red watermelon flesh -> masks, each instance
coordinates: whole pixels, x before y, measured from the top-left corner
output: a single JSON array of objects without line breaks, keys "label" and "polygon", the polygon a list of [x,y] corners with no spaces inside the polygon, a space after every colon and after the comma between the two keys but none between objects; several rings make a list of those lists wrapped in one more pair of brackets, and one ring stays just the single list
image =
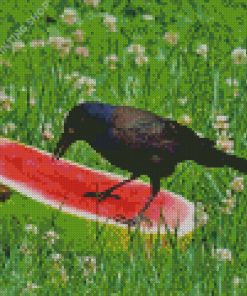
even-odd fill
[{"label": "red watermelon flesh", "polygon": [[[97,220],[106,223],[115,224],[125,228],[128,226],[122,223],[128,219],[134,219],[150,197],[150,188],[149,184],[139,181],[132,181],[117,189],[112,193],[121,196],[119,200],[111,196],[99,202],[97,198],[83,196],[86,192],[103,191],[111,187],[124,180],[123,177],[101,171],[97,171],[62,159],[57,160],[53,159],[51,154],[32,147],[24,145],[8,139],[0,138],[0,181],[5,184],[30,197],[38,201],[52,206],[58,208],[63,201],[63,211],[69,213],[88,219]],[[141,229],[148,233],[152,232],[156,233],[157,229],[158,221],[160,221],[160,207],[162,207],[162,214],[169,228],[173,231],[179,217],[179,222],[178,235],[183,235],[192,231],[194,227],[194,207],[193,203],[189,202],[182,197],[167,191],[161,190],[144,214],[152,223],[141,222]],[[165,226],[163,222],[160,228],[161,233],[165,233]]]}]

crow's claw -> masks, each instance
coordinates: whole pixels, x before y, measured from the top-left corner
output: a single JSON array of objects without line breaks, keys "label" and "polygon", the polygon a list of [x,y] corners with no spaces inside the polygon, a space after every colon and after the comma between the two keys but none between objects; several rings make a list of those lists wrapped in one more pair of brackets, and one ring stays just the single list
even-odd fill
[{"label": "crow's claw", "polygon": [[152,222],[149,218],[145,217],[140,218],[138,215],[137,217],[135,217],[131,219],[122,219],[124,220],[119,219],[119,221],[120,221],[124,224],[128,224],[132,227],[137,225],[137,224],[142,222],[151,223],[151,227],[152,226]]},{"label": "crow's claw", "polygon": [[105,192],[101,193],[102,192],[88,192],[84,194],[84,197],[95,197],[99,198],[99,202],[101,200],[103,200],[109,197],[114,197],[116,199],[121,199],[121,197],[117,195],[106,194]]},{"label": "crow's claw", "polygon": [[101,192],[88,192],[83,195],[85,197],[101,197]]}]

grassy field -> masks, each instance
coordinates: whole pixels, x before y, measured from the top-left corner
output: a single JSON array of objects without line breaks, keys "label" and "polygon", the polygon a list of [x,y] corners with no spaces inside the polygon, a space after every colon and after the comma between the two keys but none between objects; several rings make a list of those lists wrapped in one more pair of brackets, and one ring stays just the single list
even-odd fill
[{"label": "grassy field", "polygon": [[[4,31],[0,37],[0,131],[3,136],[52,152],[61,134],[64,116],[74,105],[87,100],[123,105],[135,106],[178,121],[214,140],[218,146],[230,153],[247,159],[246,118],[247,73],[246,68],[246,5],[242,2],[231,1],[231,6],[214,1],[201,1],[194,5],[189,0],[177,4],[172,1],[149,1],[123,2],[113,7],[105,1],[93,1],[86,1],[79,7],[59,1],[44,7],[41,1],[18,5],[7,5],[1,17],[9,20],[1,23]],[[113,229],[71,216],[38,203],[14,191],[9,200],[0,204],[0,295],[59,295],[65,293],[79,295],[88,293],[96,295],[244,295],[247,291],[247,272],[246,177],[233,169],[203,168],[190,160],[177,165],[175,173],[169,178],[162,180],[162,187],[185,197],[207,213],[207,221],[199,223],[194,232],[180,240],[173,234],[145,236],[137,232],[116,235]],[[96,169],[129,176],[129,172],[121,171],[99,155],[85,142],[76,142],[64,157]],[[18,39],[6,46],[6,42],[23,24],[26,28]],[[29,18],[42,7],[45,12],[30,25]],[[52,17],[58,22],[49,24],[45,20],[45,15]],[[141,176],[142,180],[149,182],[148,176]]]}]

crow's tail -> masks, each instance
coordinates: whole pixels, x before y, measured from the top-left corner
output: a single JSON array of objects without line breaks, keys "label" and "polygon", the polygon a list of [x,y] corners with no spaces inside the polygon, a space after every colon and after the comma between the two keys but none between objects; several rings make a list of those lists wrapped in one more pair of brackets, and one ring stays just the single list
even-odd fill
[{"label": "crow's tail", "polygon": [[203,165],[209,167],[230,167],[242,173],[247,174],[247,160],[238,156],[233,155],[225,152],[216,148],[212,145],[212,141],[208,141],[204,139],[200,139],[200,144],[194,150],[194,158],[193,158],[198,164]]}]

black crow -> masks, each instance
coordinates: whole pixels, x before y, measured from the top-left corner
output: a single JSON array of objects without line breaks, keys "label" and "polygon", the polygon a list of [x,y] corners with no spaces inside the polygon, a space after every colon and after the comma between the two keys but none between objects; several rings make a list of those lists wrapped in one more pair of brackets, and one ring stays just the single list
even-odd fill
[{"label": "black crow", "polygon": [[[130,181],[135,179],[142,175],[149,175],[152,189],[151,197],[140,213],[143,214],[156,195],[160,190],[160,181],[161,177],[167,177],[173,174],[177,163],[187,160],[194,160],[197,164],[209,167],[221,167],[228,166],[243,173],[247,174],[247,160],[234,155],[228,154],[215,148],[215,142],[206,138],[201,138],[191,129],[175,121],[157,116],[151,112],[128,106],[113,106],[109,104],[94,102],[85,102],[76,106],[69,112],[64,125],[64,131],[54,151],[54,155],[62,156],[71,144],[79,140],[85,140],[93,148],[104,157],[112,164],[117,166],[122,169],[133,173],[131,179],[120,183],[104,192],[101,193],[101,198],[109,197],[114,190]],[[98,196],[96,193],[90,192],[84,196]]]}]

